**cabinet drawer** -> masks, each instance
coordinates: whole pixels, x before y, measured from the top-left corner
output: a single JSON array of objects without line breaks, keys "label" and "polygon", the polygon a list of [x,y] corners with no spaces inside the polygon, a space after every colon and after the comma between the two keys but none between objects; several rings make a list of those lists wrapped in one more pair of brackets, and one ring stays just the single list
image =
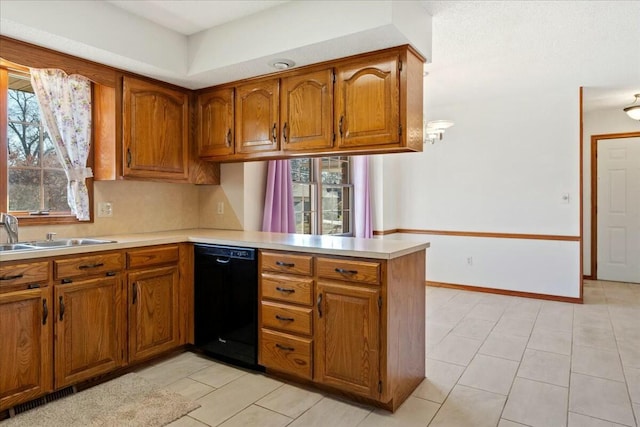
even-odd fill
[{"label": "cabinet drawer", "polygon": [[313,257],[309,255],[294,255],[282,253],[262,252],[261,257],[261,269],[264,271],[270,271],[288,273],[311,276],[313,271],[312,268],[312,263]]},{"label": "cabinet drawer", "polygon": [[269,328],[276,329],[292,333],[308,335],[312,335],[312,309],[281,304],[266,301],[262,301],[261,306],[261,314],[262,326]]},{"label": "cabinet drawer", "polygon": [[128,268],[134,268],[158,265],[167,263],[178,262],[179,256],[178,246],[170,246],[166,247],[159,247],[130,251],[127,252],[127,264]]},{"label": "cabinet drawer", "polygon": [[110,253],[108,254],[96,254],[88,256],[59,260],[54,260],[54,280],[86,276],[95,275],[122,270],[124,263],[124,258],[122,253]]},{"label": "cabinet drawer", "polygon": [[312,339],[302,338],[286,334],[262,329],[260,339],[260,344],[259,363],[268,368],[310,379],[312,378]]},{"label": "cabinet drawer", "polygon": [[318,276],[324,278],[345,281],[373,284],[380,284],[380,263],[374,262],[328,258],[317,258]]},{"label": "cabinet drawer", "polygon": [[49,262],[43,261],[45,262],[40,262],[9,265],[0,267],[0,293],[3,287],[13,287],[16,285],[36,284],[45,285],[49,280]]},{"label": "cabinet drawer", "polygon": [[262,273],[261,298],[264,298],[293,303],[308,305],[313,304],[313,284],[314,280],[310,278],[301,278],[289,276],[281,276]]}]

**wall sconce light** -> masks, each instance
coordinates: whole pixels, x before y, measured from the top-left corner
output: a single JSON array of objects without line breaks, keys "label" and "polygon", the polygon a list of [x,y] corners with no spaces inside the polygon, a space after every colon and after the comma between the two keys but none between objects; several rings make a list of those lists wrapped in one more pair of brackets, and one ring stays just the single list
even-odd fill
[{"label": "wall sconce light", "polygon": [[424,143],[431,142],[429,143],[434,144],[436,140],[442,140],[445,130],[449,128],[454,125],[454,122],[447,120],[436,120],[434,121],[424,121]]},{"label": "wall sconce light", "polygon": [[633,104],[623,109],[629,117],[635,120],[640,120],[640,103],[637,102],[640,100],[640,94],[635,94],[635,100]]}]

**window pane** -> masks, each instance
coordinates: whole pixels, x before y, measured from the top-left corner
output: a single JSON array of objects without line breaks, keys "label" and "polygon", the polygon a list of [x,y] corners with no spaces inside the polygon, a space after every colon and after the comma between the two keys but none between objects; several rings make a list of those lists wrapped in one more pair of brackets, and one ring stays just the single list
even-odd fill
[{"label": "window pane", "polygon": [[7,164],[8,182],[8,210],[22,212],[45,210],[63,213],[71,213],[67,201],[67,179],[53,144],[44,128],[37,100],[30,82],[30,76],[12,72],[8,74],[7,107],[8,119],[7,126],[7,144],[8,160]]},{"label": "window pane", "polygon": [[312,216],[315,206],[312,199],[314,186],[310,184],[305,184],[293,183],[292,188],[293,192],[294,212],[296,220],[296,232],[305,234],[312,233],[313,227],[312,220]]},{"label": "window pane", "polygon": [[321,178],[323,184],[345,184],[349,183],[349,162],[348,157],[341,156],[343,157],[322,157],[322,169]]},{"label": "window pane", "polygon": [[322,234],[343,234],[350,233],[350,187],[344,186],[327,186],[322,187]]},{"label": "window pane", "polygon": [[9,169],[9,211],[34,211],[40,209],[40,191],[41,185],[40,170],[18,169]]},{"label": "window pane", "polygon": [[9,120],[23,122],[40,122],[40,115],[36,97],[31,86],[29,76],[22,76],[13,74],[9,74],[9,86],[7,103]]},{"label": "window pane", "polygon": [[65,172],[63,170],[43,170],[43,186],[44,198],[43,209],[58,212],[70,212],[67,200],[67,181]]},{"label": "window pane", "polygon": [[306,158],[302,158],[298,159],[291,159],[290,162],[292,181],[297,182],[308,183],[313,182],[312,171],[312,159]]},{"label": "window pane", "polygon": [[307,212],[297,213],[294,215],[296,222],[296,233],[301,234],[312,234],[312,220],[311,213]]},{"label": "window pane", "polygon": [[8,167],[21,166],[38,167],[40,162],[40,131],[38,126],[28,125],[24,125],[20,123],[9,122],[7,131],[8,143]]}]

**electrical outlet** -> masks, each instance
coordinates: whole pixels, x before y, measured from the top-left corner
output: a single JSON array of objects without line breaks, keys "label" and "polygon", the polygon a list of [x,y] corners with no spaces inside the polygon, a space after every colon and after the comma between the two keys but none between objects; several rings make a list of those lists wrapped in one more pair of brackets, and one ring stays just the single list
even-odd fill
[{"label": "electrical outlet", "polygon": [[113,206],[111,202],[99,202],[98,205],[98,211],[97,216],[100,217],[112,217],[113,215]]},{"label": "electrical outlet", "polygon": [[473,257],[469,256],[471,257],[467,257],[467,262],[468,266],[472,266],[473,264]]},{"label": "electrical outlet", "polygon": [[224,202],[220,201],[217,205],[217,214],[224,214]]}]

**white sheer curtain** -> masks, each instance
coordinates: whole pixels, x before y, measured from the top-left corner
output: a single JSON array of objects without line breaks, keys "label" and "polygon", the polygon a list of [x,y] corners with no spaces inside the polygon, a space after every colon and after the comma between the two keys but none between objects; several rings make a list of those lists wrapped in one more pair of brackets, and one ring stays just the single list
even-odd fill
[{"label": "white sheer curtain", "polygon": [[79,75],[68,75],[61,70],[55,69],[38,69],[30,68],[31,82],[49,135],[55,147],[68,179],[67,199],[72,212],[81,221],[90,220],[89,199],[86,184],[86,178],[93,176],[91,169],[87,167],[87,160],[90,149],[91,133],[91,82],[86,78]]},{"label": "white sheer curtain", "polygon": [[365,155],[361,156],[354,156],[351,158],[352,170],[352,180],[354,187],[354,237],[360,237],[369,238],[373,237],[372,214],[370,195],[369,162],[369,156]]}]

